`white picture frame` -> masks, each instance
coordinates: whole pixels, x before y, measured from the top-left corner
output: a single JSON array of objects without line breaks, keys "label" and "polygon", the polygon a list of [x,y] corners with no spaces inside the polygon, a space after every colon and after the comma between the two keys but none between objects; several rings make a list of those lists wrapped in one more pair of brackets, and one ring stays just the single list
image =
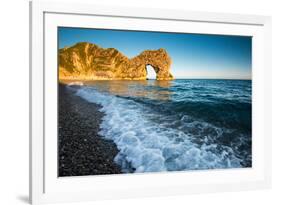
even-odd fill
[{"label": "white picture frame", "polygon": [[[54,202],[68,202],[107,199],[199,193],[226,191],[235,191],[266,188],[271,187],[271,18],[264,16],[229,14],[151,9],[127,8],[110,7],[76,3],[65,3],[41,1],[30,2],[30,203],[39,204]],[[56,31],[57,26],[67,26],[88,27],[94,23],[95,27],[139,30],[168,31],[237,35],[250,35],[254,37],[253,50],[253,70],[252,74],[253,86],[253,168],[239,169],[156,173],[125,175],[70,177],[63,179],[58,178],[56,165],[57,147],[56,141],[57,135],[56,130],[51,128],[56,126],[56,92],[57,80],[56,59],[57,45]],[[46,69],[50,67],[56,67],[53,69]]]}]

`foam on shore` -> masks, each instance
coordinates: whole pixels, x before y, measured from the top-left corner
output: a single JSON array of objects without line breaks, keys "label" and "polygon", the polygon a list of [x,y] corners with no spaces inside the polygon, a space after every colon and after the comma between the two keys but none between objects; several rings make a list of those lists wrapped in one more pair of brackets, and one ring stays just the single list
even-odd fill
[{"label": "foam on shore", "polygon": [[[241,160],[236,157],[233,150],[230,147],[211,143],[207,137],[203,143],[194,143],[192,132],[184,132],[178,127],[168,126],[169,119],[166,119],[167,116],[156,113],[148,107],[131,99],[126,99],[109,94],[100,92],[93,88],[85,86],[78,89],[76,94],[81,97],[90,102],[98,104],[102,106],[101,111],[105,113],[100,126],[101,129],[99,134],[115,142],[119,151],[118,155],[115,157],[115,161],[121,166],[126,173],[131,165],[136,172],[176,171],[184,170],[188,170],[228,168],[236,168],[241,167]],[[219,128],[213,126],[207,123],[196,121],[191,121],[187,120],[188,116],[181,119],[181,126],[185,126],[196,129],[213,129],[218,133],[224,131]]]}]

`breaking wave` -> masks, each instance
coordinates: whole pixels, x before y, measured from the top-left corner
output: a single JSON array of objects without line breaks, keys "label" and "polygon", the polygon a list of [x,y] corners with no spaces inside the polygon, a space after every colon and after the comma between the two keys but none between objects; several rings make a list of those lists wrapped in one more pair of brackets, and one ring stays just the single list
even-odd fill
[{"label": "breaking wave", "polygon": [[79,96],[90,102],[101,105],[101,111],[105,113],[100,126],[100,132],[98,133],[107,139],[113,140],[119,150],[115,160],[122,168],[124,172],[148,172],[194,170],[228,168],[235,168],[251,166],[251,150],[241,149],[251,145],[251,137],[239,132],[234,128],[224,127],[206,120],[195,117],[185,112],[173,112],[165,111],[165,107],[169,108],[168,103],[166,106],[160,103],[153,104],[153,100],[146,100],[143,98],[137,98],[115,95],[111,93],[102,91],[94,86],[81,86],[76,93]]}]

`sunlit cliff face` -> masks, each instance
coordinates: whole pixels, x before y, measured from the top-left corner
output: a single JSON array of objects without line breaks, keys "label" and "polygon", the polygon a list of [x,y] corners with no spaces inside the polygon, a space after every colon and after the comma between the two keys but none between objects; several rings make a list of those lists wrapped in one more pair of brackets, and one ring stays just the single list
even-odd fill
[{"label": "sunlit cliff face", "polygon": [[146,66],[149,65],[153,67],[156,73],[156,80],[172,80],[173,78],[172,74],[170,73],[171,59],[165,49],[151,50],[145,50],[137,56],[130,59],[114,48],[109,48],[105,49],[97,46],[97,45],[89,43],[78,43],[72,47],[59,49],[59,79],[62,80],[146,80],[147,74]]}]

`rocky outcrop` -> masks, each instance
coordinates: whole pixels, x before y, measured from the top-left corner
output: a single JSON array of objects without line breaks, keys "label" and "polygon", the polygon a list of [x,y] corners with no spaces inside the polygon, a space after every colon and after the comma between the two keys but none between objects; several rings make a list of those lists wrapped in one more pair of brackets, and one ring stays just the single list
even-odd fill
[{"label": "rocky outcrop", "polygon": [[59,79],[62,80],[146,80],[147,74],[146,66],[151,65],[155,71],[157,80],[172,80],[173,76],[170,72],[171,59],[165,49],[151,50],[146,50],[137,56],[130,59],[114,48],[109,48],[105,49],[90,43],[78,43],[71,47],[59,49]]}]

